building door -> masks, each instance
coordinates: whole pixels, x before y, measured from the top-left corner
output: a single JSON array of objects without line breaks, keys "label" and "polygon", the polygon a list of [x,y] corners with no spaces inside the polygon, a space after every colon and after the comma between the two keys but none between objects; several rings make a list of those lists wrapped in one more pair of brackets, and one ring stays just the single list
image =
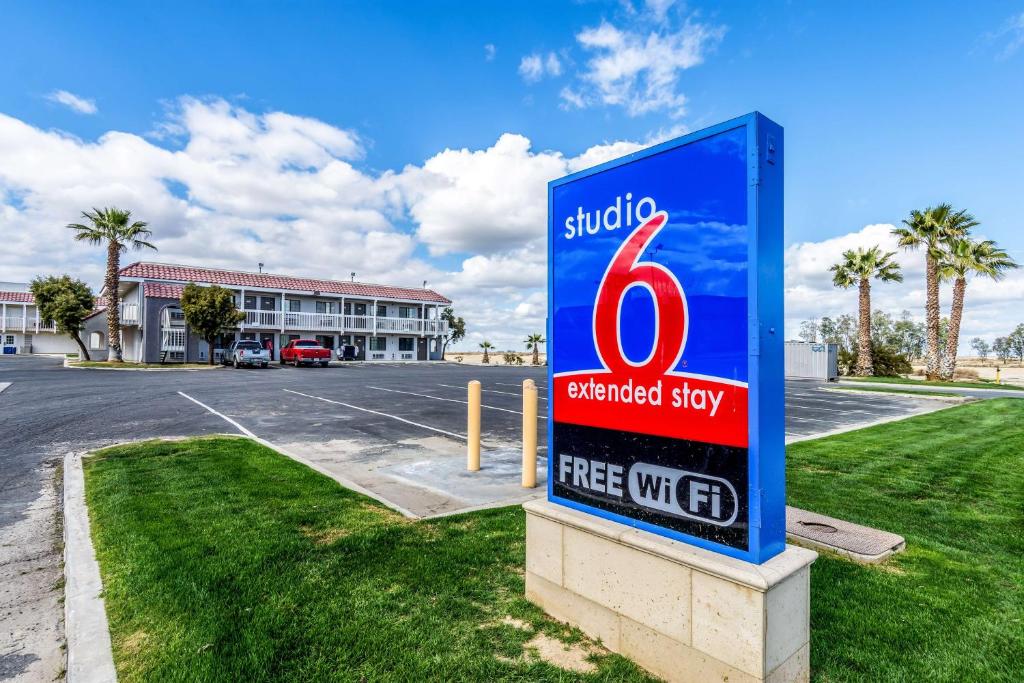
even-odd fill
[{"label": "building door", "polygon": [[428,340],[424,337],[418,339],[417,344],[417,360],[423,361],[428,360]]},{"label": "building door", "polygon": [[275,346],[275,334],[271,333],[260,333],[259,340],[262,346],[266,349],[270,351],[270,356],[271,360],[275,360],[278,358],[277,354],[278,350]]},{"label": "building door", "polygon": [[366,360],[366,336],[362,335],[356,335],[354,338],[354,344],[356,347],[356,356],[357,360]]}]

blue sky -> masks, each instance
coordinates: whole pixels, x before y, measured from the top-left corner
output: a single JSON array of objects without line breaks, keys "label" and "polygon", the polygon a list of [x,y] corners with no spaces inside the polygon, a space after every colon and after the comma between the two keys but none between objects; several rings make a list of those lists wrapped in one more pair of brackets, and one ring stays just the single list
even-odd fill
[{"label": "blue sky", "polygon": [[[1024,262],[1024,116],[1024,2],[974,2],[966,12],[961,3],[652,3],[593,2],[471,3],[459,2],[299,3],[5,3],[5,38],[0,49],[0,113],[45,134],[67,133],[87,148],[111,131],[123,131],[163,150],[182,151],[199,135],[168,126],[181,118],[183,98],[227,102],[238,113],[284,112],[345,131],[358,141],[356,151],[330,152],[376,183],[409,167],[423,171],[444,149],[484,152],[507,132],[530,139],[529,156],[552,151],[569,160],[600,144],[648,141],[759,109],[786,128],[786,239],[790,245],[838,239],[874,224],[897,223],[910,209],[945,200],[969,209],[982,220],[984,235],[998,240]],[[421,182],[414,191],[421,200],[383,198],[373,205],[388,224],[377,229],[411,237],[401,277],[445,282],[459,295],[485,286],[510,295],[508,279],[496,286],[466,277],[465,261],[479,255],[511,261],[536,248],[529,239],[490,250],[471,240],[433,240],[426,215],[435,203]],[[671,83],[650,88],[651,74],[640,71],[637,83],[603,83],[595,75],[593,60],[610,52],[588,45],[580,37],[605,26],[642,41],[651,36],[698,40],[687,64],[671,71]],[[0,188],[15,211],[48,194],[14,171],[0,170]],[[532,325],[541,307],[534,287],[523,284],[511,299]],[[187,198],[197,180],[166,175],[173,195]],[[57,90],[85,100],[77,109],[56,101]],[[9,271],[22,277],[32,266],[25,254]],[[501,320],[501,306],[473,314]],[[190,253],[178,245],[165,251],[179,259]],[[533,218],[512,218],[510,233]],[[298,270],[301,264],[282,260],[280,270]],[[232,228],[260,236],[260,227]],[[192,208],[211,209],[210,202],[196,201]],[[658,97],[662,104],[638,111]],[[222,220],[227,209],[212,207]]]}]

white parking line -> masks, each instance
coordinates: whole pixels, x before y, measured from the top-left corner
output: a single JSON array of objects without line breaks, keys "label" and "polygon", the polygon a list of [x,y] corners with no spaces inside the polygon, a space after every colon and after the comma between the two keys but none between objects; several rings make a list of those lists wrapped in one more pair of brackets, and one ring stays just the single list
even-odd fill
[{"label": "white parking line", "polygon": [[[425,398],[441,401],[452,402],[468,405],[468,402],[462,400],[447,398],[424,394],[397,390],[373,386],[368,386],[365,388],[387,392],[410,395]],[[482,408],[521,415],[523,412],[514,410],[492,406],[481,404]],[[546,415],[537,415],[541,419],[547,419]]]},{"label": "white parking line", "polygon": [[0,382],[0,394],[12,384],[9,382]]},{"label": "white parking line", "polygon": [[[521,397],[521,394],[516,393],[490,389],[482,389],[483,392],[490,393],[494,393],[508,395],[512,396]],[[439,382],[438,386],[457,389],[467,389],[467,387],[459,386],[455,385],[441,384]],[[542,396],[538,396],[538,400],[548,400],[547,398]]]},{"label": "white parking line", "polygon": [[[508,386],[517,387],[521,388],[521,385],[517,384],[506,383],[500,382],[496,382],[493,384],[504,386]],[[547,389],[546,385],[538,384],[537,388],[540,391],[546,391]]]},{"label": "white parking line", "polygon": [[209,406],[186,394],[184,392],[178,391],[177,393],[180,395],[202,407],[211,413],[221,418],[233,426],[248,437],[259,440],[258,436],[234,420],[215,410]]},{"label": "white parking line", "polygon": [[234,420],[192,397],[180,391],[177,393],[231,424],[244,434],[256,442],[298,462],[336,481],[344,487],[374,499],[410,519],[418,519],[417,515],[395,503],[343,476],[329,470],[320,464],[263,439],[244,427]]},{"label": "white parking line", "polygon": [[343,406],[351,409],[389,418],[424,429],[454,437],[463,440],[467,439],[466,435],[456,433],[447,431],[419,423],[397,416],[325,398],[287,389],[282,390],[286,392],[325,402]]}]

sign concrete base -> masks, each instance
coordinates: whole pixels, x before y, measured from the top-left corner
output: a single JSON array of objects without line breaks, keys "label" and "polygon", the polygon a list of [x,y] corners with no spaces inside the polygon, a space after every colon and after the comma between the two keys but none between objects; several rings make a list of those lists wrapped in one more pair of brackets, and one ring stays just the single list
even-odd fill
[{"label": "sign concrete base", "polygon": [[809,681],[809,620],[810,566],[817,557],[815,551],[793,546],[761,565],[751,564],[545,501],[526,502],[526,597],[558,620],[569,623],[658,676],[670,681]]}]

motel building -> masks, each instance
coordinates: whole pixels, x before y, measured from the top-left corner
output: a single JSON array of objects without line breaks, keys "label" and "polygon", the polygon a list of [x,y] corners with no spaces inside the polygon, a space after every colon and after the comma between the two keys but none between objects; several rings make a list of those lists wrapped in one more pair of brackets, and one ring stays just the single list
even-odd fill
[{"label": "motel building", "polygon": [[[0,354],[4,355],[37,353],[52,354],[79,353],[79,347],[69,336],[57,333],[53,323],[47,325],[40,319],[28,284],[20,283],[0,282]],[[105,351],[107,347],[103,344],[95,348]],[[88,345],[88,341],[83,334],[83,340]],[[99,339],[93,339],[95,343],[100,344]],[[87,320],[87,329],[92,327]]]},{"label": "motel building", "polygon": [[[355,346],[357,360],[382,361],[412,361],[441,360],[442,338],[448,332],[447,323],[439,316],[452,301],[432,290],[381,285],[350,281],[337,281],[146,262],[131,264],[120,271],[120,316],[124,360],[150,363],[171,362],[207,362],[211,350],[205,342],[187,328],[179,299],[186,283],[221,286],[233,292],[236,305],[246,316],[237,327],[221,335],[212,348],[215,362],[232,341],[242,339],[256,340],[272,351],[272,359],[279,360],[280,348],[293,339],[315,339],[333,351],[344,345]],[[101,312],[89,319],[84,334],[88,348],[106,349],[106,315]],[[29,352],[39,352],[34,343]]]}]

